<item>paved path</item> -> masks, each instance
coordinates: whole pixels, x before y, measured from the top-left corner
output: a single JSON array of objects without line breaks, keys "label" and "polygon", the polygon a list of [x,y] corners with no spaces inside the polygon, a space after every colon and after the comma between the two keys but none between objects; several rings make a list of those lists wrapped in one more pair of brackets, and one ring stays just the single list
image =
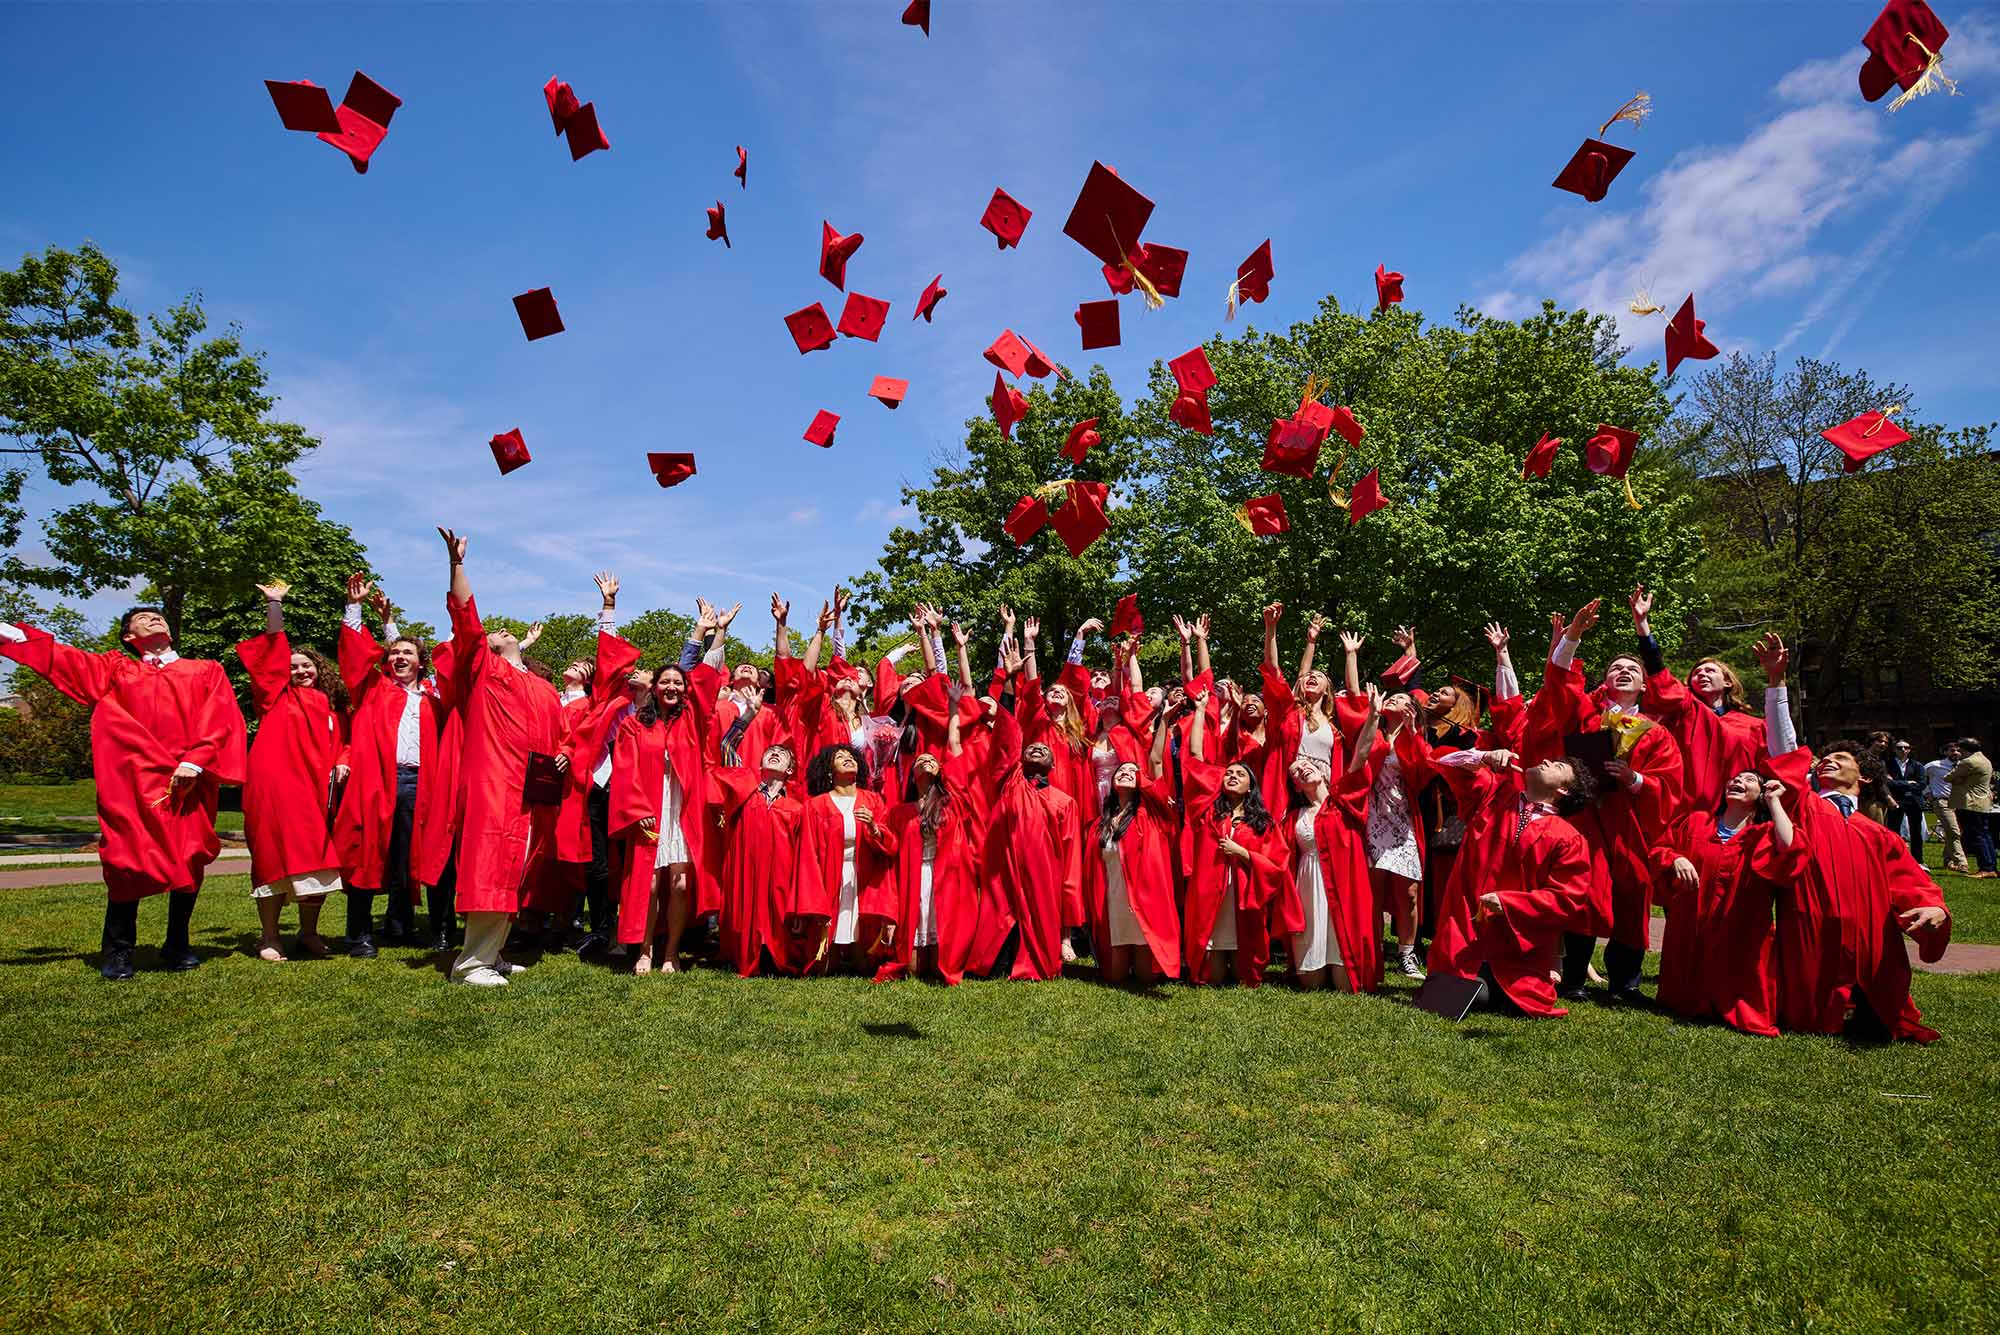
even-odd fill
[{"label": "paved path", "polygon": [[[1912,969],[1939,974],[1962,975],[1989,972],[2000,972],[2000,945],[1961,943],[1952,943],[1937,963],[1925,963],[1918,958],[1914,944],[1903,938]],[[1658,952],[1664,939],[1665,921],[1655,916],[1650,925],[1651,950]]]}]

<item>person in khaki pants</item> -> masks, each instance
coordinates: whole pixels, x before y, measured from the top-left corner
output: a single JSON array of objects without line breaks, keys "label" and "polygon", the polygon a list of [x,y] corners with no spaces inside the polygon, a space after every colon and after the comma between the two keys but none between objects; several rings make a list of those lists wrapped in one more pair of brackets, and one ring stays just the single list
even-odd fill
[{"label": "person in khaki pants", "polygon": [[1950,787],[1949,774],[1961,758],[1956,741],[1940,747],[1939,758],[1926,764],[1923,768],[1925,806],[1931,816],[1938,835],[1943,845],[1941,866],[1948,871],[1963,872],[1968,868],[1956,813],[1949,805]]},{"label": "person in khaki pants", "polygon": [[1993,767],[1976,738],[1967,737],[1956,743],[1960,758],[1947,777],[1950,785],[1948,805],[1958,821],[1960,840],[1978,869],[1971,873],[1975,879],[1992,879],[1996,873],[1994,844],[1991,824],[1993,805]]}]

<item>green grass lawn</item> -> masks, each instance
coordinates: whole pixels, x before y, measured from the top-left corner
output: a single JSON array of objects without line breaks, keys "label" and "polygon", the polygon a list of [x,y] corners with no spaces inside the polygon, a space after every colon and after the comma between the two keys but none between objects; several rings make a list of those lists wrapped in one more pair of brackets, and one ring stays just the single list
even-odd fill
[{"label": "green grass lawn", "polygon": [[[0,784],[0,838],[12,834],[52,834],[96,832],[96,792],[93,780],[82,780],[59,785]],[[218,811],[216,824],[219,831],[241,831],[243,823],[241,811]]]},{"label": "green grass lawn", "polygon": [[[2000,976],[1917,978],[1918,1002],[1946,1037],[1935,1046],[1864,1049],[1822,1039],[1749,1040],[1722,1029],[1587,1005],[1560,1023],[1480,1018],[1456,1027],[1388,998],[1174,988],[1146,996],[1083,983],[874,986],[857,980],[745,982],[712,970],[644,980],[550,958],[499,994],[450,987],[420,953],[269,966],[245,956],[255,917],[241,876],[213,881],[195,921],[205,968],[109,986],[90,967],[102,902],[90,887],[0,892],[0,1329],[279,1331],[994,1330],[1260,1330],[1408,1332],[1977,1331],[2000,1324],[1996,1108],[2000,1103]],[[142,908],[142,941],[158,941],[164,905]]]}]

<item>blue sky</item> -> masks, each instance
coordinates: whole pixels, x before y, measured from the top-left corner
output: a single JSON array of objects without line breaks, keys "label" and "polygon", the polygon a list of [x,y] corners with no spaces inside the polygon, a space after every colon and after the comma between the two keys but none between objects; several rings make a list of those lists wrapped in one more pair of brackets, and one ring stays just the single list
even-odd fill
[{"label": "blue sky", "polygon": [[[548,7],[76,6],[0,8],[0,67],[15,111],[1,151],[0,256],[93,239],[121,264],[130,301],[154,309],[198,287],[216,324],[236,320],[267,359],[283,412],[324,439],[303,484],[364,540],[398,600],[441,622],[440,522],[472,533],[471,570],[484,607],[524,615],[588,608],[592,569],[617,570],[629,609],[742,599],[745,639],[768,638],[762,608],[774,588],[804,607],[874,561],[898,512],[898,490],[955,445],[992,384],[981,350],[1010,326],[1077,370],[1100,358],[1122,390],[1221,327],[1236,263],[1271,237],[1277,278],[1251,323],[1289,325],[1329,294],[1369,303],[1377,263],[1405,272],[1408,305],[1445,320],[1460,302],[1517,315],[1547,296],[1613,311],[1641,284],[1671,308],[1689,291],[1722,348],[1826,356],[1914,386],[1918,412],[1954,424],[1996,418],[1999,263],[2000,12],[1939,4],[1963,98],[1925,98],[1893,116],[1855,91],[1874,3],[1422,5],[935,2],[931,38],[897,23],[903,0],[756,3]],[[1071,311],[1106,294],[1096,264],[1059,230],[1093,158],[1111,163],[1158,204],[1146,236],[1193,252],[1183,298],[1148,314],[1127,298],[1123,347],[1082,355]],[[340,93],[358,67],[405,100],[366,177],[328,146],[280,127],[262,80],[309,78]],[[816,274],[821,219],[866,236],[847,286],[893,303],[884,338],[799,357],[781,317],[816,300],[838,318],[840,294]],[[1576,144],[1638,87],[1654,95],[1652,121],[1612,133],[1640,154],[1598,206],[1548,188]],[[596,105],[613,147],[574,164],[550,131],[540,85],[555,74]],[[996,185],[1035,211],[1021,248],[1002,252],[976,222]],[[568,332],[527,343],[509,298],[552,286]],[[643,467],[646,450],[695,451],[699,477],[661,492]],[[500,479],[485,441],[519,426],[536,462]],[[865,395],[877,373],[910,378],[910,399],[893,415]],[[917,293],[940,270],[949,293],[931,325],[909,319]],[[831,452],[800,440],[820,407],[843,417]],[[706,205],[727,204],[733,250],[703,238]],[[1640,361],[1658,356],[1658,322],[1628,325]],[[731,179],[738,142],[751,151],[748,191]]]}]

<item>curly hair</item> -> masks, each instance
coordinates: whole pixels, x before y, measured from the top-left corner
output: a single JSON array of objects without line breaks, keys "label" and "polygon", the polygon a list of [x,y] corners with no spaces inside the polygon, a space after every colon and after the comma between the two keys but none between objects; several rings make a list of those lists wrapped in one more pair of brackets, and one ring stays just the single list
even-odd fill
[{"label": "curly hair", "polygon": [[848,743],[838,742],[824,747],[811,758],[806,771],[806,787],[809,796],[816,796],[831,791],[835,785],[832,762],[838,754],[844,752],[852,758],[857,768],[855,783],[856,787],[866,787],[870,781],[867,759],[861,750]]},{"label": "curly hair", "polygon": [[317,675],[316,688],[324,694],[335,711],[343,713],[349,708],[349,697],[342,677],[337,667],[318,650],[306,645],[294,645],[292,651],[306,657],[314,664]]},{"label": "curly hair", "polygon": [[1598,797],[1597,781],[1594,773],[1587,763],[1573,756],[1565,756],[1564,760],[1571,767],[1573,778],[1569,789],[1557,803],[1557,813],[1565,817],[1593,805]]},{"label": "curly hair", "polygon": [[1860,796],[1883,806],[1895,806],[1887,784],[1887,771],[1882,759],[1864,743],[1849,739],[1841,739],[1830,743],[1819,753],[1821,757],[1834,754],[1848,754],[1855,761],[1860,777]]},{"label": "curly hair", "polygon": [[431,674],[433,666],[429,647],[416,637],[405,635],[398,635],[391,638],[384,647],[385,651],[398,643],[409,643],[416,649],[418,667],[417,677],[421,679]]}]

